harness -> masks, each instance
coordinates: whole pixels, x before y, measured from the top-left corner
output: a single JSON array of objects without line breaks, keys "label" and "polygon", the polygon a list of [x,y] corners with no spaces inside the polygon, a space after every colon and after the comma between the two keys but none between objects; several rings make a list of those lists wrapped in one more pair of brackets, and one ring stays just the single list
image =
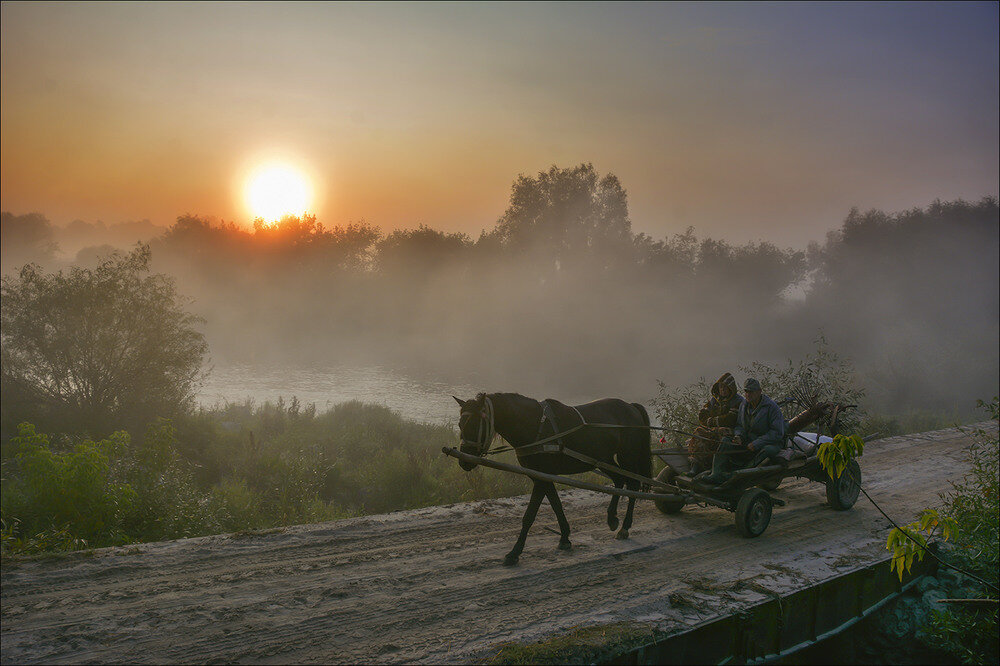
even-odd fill
[{"label": "harness", "polygon": [[[563,438],[585,427],[623,429],[623,428],[664,429],[653,426],[634,426],[611,424],[588,423],[576,407],[570,406],[580,419],[580,423],[561,432],[550,399],[541,400],[542,412],[536,441],[529,445],[515,448],[519,458],[544,453],[556,453],[568,456],[592,466],[600,473],[611,478],[610,472],[662,488],[670,488],[670,486],[660,481],[648,479],[609,463],[592,458],[565,446]],[[511,450],[516,447],[502,447],[491,451],[490,447],[496,435],[494,406],[491,399],[485,395],[483,409],[479,414],[480,422],[476,440],[459,439],[463,445],[472,444],[477,447],[479,457]],[[551,424],[553,434],[541,439],[547,421]],[[464,410],[459,414],[472,416],[477,412]]]},{"label": "harness", "polygon": [[[528,456],[540,453],[564,453],[566,449],[563,437],[572,433],[588,425],[585,419],[576,407],[570,406],[580,419],[579,424],[564,431],[560,430],[550,399],[541,400],[542,411],[536,441],[529,445],[518,449],[518,456]],[[546,423],[550,423],[553,434],[548,437],[542,438]]]},{"label": "harness", "polygon": [[[494,418],[495,414],[492,401],[488,396],[484,396],[484,402],[483,411],[479,414],[480,418],[477,436],[477,440],[471,442],[461,437],[460,441],[462,445],[473,444],[477,446],[480,453],[479,455],[486,455],[496,435],[495,422]],[[467,411],[462,411],[460,415],[473,415],[475,412]]]}]

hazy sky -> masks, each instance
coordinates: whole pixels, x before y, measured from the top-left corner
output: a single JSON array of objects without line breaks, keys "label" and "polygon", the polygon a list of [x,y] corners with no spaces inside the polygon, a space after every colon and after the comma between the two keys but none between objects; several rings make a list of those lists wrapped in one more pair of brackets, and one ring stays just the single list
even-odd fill
[{"label": "hazy sky", "polygon": [[615,172],[629,192],[634,229],[660,237],[694,225],[697,233],[743,240],[764,238],[799,247],[839,225],[851,205],[898,210],[941,200],[998,194],[998,4],[440,4],[2,4],[2,132],[0,136],[0,206],[17,214],[38,210],[61,224],[76,218],[109,222],[146,218],[163,225],[185,212],[247,222],[240,185],[248,169],[267,156],[280,155],[310,172],[321,189],[315,212],[328,225],[363,219],[389,229],[423,224],[477,235],[503,212],[516,175],[591,161],[600,173]]}]

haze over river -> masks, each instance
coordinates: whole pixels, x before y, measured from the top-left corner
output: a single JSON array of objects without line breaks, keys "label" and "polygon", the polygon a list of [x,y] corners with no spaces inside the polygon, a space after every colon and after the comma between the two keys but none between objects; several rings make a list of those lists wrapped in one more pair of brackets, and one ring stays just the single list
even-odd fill
[{"label": "haze over river", "polygon": [[[258,404],[283,398],[287,404],[294,395],[304,407],[313,402],[320,413],[340,403],[353,400],[384,405],[408,419],[435,424],[457,424],[458,409],[451,397],[469,398],[479,391],[517,391],[538,399],[549,397],[576,404],[606,396],[561,394],[555,395],[532,394],[530,386],[514,387],[488,385],[473,375],[452,381],[444,377],[429,377],[381,366],[332,366],[309,368],[278,365],[231,365],[212,369],[196,397],[198,404],[208,407],[227,402],[240,403],[251,398]],[[627,399],[647,401],[649,396],[634,396]]]}]

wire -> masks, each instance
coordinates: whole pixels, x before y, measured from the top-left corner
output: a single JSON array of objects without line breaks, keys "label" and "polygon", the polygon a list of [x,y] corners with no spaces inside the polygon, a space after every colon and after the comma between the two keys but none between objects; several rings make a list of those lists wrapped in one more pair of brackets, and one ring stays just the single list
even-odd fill
[{"label": "wire", "polygon": [[[859,479],[854,475],[853,470],[846,470],[851,472],[852,479],[858,486],[860,491],[887,520],[908,539],[940,564],[972,578],[991,589],[996,593],[1000,595],[1000,588],[972,573],[957,566],[944,561],[932,551],[918,542],[904,529],[899,526],[875,501],[862,486]],[[642,428],[652,430],[664,430],[695,437],[700,436],[664,427],[648,426],[628,426],[613,424],[596,424],[584,423],[576,427],[589,426],[616,428]],[[502,448],[487,452],[490,454],[499,453],[514,449],[516,447]],[[570,433],[570,430],[547,438],[550,439]]]},{"label": "wire", "polygon": [[911,541],[940,564],[946,567],[968,576],[990,588],[996,593],[1000,593],[1000,588],[972,573],[957,566],[944,561],[931,550],[917,541],[904,529],[899,526],[875,501],[860,484],[860,480],[854,475],[853,470],[848,470],[851,472],[853,481],[858,484],[859,489],[880,513],[898,530]]}]

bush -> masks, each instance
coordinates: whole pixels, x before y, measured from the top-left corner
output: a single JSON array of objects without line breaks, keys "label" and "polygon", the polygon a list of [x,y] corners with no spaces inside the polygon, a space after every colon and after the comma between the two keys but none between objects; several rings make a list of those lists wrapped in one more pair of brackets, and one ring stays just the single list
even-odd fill
[{"label": "bush", "polygon": [[530,487],[525,478],[481,468],[468,473],[440,454],[441,446],[456,444],[454,428],[410,422],[383,406],[349,402],[318,415],[312,405],[303,409],[295,399],[290,402],[229,404],[182,418],[177,427],[163,418],[150,425],[141,439],[119,432],[100,442],[86,440],[66,453],[27,423],[12,442],[18,454],[3,463],[3,546],[5,555],[101,546],[267,528],[476,499],[524,494]]},{"label": "bush", "polygon": [[128,538],[123,531],[126,516],[131,512],[136,499],[134,488],[113,478],[111,460],[127,447],[129,440],[127,433],[119,432],[100,442],[87,440],[75,446],[71,452],[60,453],[50,450],[48,436],[36,432],[33,425],[23,422],[12,442],[16,447],[13,473],[4,482],[0,504],[4,523],[11,531],[11,537],[21,539],[22,547],[31,550],[46,548],[54,543],[78,545],[81,541],[92,546],[126,542]]},{"label": "bush", "polygon": [[134,490],[135,498],[124,519],[123,530],[134,539],[143,541],[192,536],[205,533],[215,526],[203,493],[196,487],[190,463],[182,458],[177,449],[176,431],[170,421],[162,419],[150,426],[141,441],[129,447],[113,461],[114,474]]},{"label": "bush", "polygon": [[[993,604],[939,604],[940,610],[935,610],[925,631],[931,646],[948,651],[965,663],[998,663],[998,639],[997,587],[1000,568],[1000,504],[998,498],[1000,479],[1000,441],[995,433],[976,428],[964,430],[975,439],[968,452],[972,470],[954,485],[944,498],[943,513],[957,524],[958,530],[953,546],[948,552],[954,563],[992,584],[993,589],[965,578],[973,599],[994,599]],[[986,409],[993,421],[1000,421],[1000,402],[995,396],[989,404],[979,400],[979,407]]]},{"label": "bush", "polygon": [[[865,414],[860,405],[866,392],[858,386],[852,363],[832,351],[822,335],[815,341],[816,351],[795,363],[790,358],[785,366],[774,366],[756,361],[747,366],[740,366],[739,371],[747,377],[756,377],[761,384],[764,393],[776,401],[792,398],[798,402],[781,406],[785,417],[789,419],[803,409],[817,401],[827,401],[858,405],[857,409],[844,410],[839,417],[840,431],[850,433],[860,429]],[[663,427],[689,432],[698,426],[698,412],[710,396],[711,385],[702,377],[698,382],[679,388],[671,388],[660,382],[657,396],[653,401],[654,410]],[[678,446],[687,437],[677,433],[668,433]]]}]

